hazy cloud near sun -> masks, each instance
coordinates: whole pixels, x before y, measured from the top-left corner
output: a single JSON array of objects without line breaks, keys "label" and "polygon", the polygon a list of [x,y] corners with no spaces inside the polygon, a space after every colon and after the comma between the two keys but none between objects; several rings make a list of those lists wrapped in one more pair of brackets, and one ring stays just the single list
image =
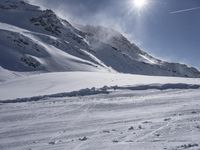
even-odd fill
[{"label": "hazy cloud near sun", "polygon": [[127,20],[131,19],[127,17],[128,13],[126,11],[125,7],[129,7],[124,3],[130,0],[124,0],[122,4],[122,0],[103,0],[99,1],[89,0],[83,2],[79,0],[29,0],[31,3],[36,4],[42,6],[43,10],[45,8],[49,8],[54,10],[61,18],[67,19],[70,23],[74,24],[78,24],[101,25],[103,26],[112,28],[122,33],[130,39],[136,41],[137,44],[137,40],[132,36],[127,34],[129,29],[127,28],[129,21],[127,21]]},{"label": "hazy cloud near sun", "polygon": [[50,8],[54,10],[57,14],[64,18],[69,19],[69,21],[81,23],[85,24],[89,23],[91,24],[95,24],[99,23],[103,24],[106,22],[112,22],[112,20],[110,17],[110,15],[112,14],[112,10],[111,8],[108,14],[108,7],[109,7],[107,3],[108,3],[109,0],[106,1],[106,3],[103,2],[104,0],[100,2],[89,0],[85,1],[84,3],[79,0],[72,0],[74,1],[68,0],[56,0],[58,1],[52,0],[29,0],[31,3],[36,4],[37,4],[44,7],[45,8]]}]

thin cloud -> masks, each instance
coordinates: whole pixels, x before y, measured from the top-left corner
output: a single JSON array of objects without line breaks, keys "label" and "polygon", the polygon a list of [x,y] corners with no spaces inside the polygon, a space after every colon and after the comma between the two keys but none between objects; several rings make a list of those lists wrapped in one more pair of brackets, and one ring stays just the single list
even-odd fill
[{"label": "thin cloud", "polygon": [[199,10],[200,8],[200,7],[192,7],[194,8],[184,9],[170,12],[170,14],[174,14],[181,13],[188,12],[196,10]]}]

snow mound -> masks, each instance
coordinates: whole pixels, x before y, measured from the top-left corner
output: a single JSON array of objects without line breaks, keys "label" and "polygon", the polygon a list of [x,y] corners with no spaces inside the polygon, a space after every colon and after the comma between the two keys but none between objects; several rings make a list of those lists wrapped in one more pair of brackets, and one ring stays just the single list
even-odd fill
[{"label": "snow mound", "polygon": [[179,89],[199,89],[200,87],[200,85],[190,84],[185,84],[179,83],[177,84],[154,84],[150,85],[132,86],[127,86],[123,87],[113,86],[110,87],[106,86],[97,89],[93,87],[94,88],[89,89],[89,88],[79,90],[79,91],[66,92],[62,93],[55,94],[49,95],[38,96],[27,98],[20,98],[8,100],[4,100],[0,101],[0,103],[14,103],[29,102],[36,101],[47,100],[51,98],[71,97],[83,96],[87,96],[101,94],[108,94],[111,92],[108,90],[143,90],[149,90],[153,89],[160,90]]},{"label": "snow mound", "polygon": [[161,90],[176,89],[199,89],[200,87],[200,85],[192,84],[176,83],[178,84],[152,84],[148,85],[132,86],[121,87],[115,86],[117,87],[111,87],[114,89],[122,89],[137,90],[148,90],[152,89]]},{"label": "snow mound", "polygon": [[0,100],[13,99],[28,97],[33,97],[43,95],[50,95],[60,93],[67,93],[75,91],[80,91],[78,90],[89,88],[89,89],[94,87],[98,89],[106,85],[107,87],[114,86],[118,86],[120,87],[125,86],[129,86],[137,88],[147,89],[152,88],[162,89],[169,88],[166,86],[177,88],[192,88],[192,85],[200,85],[200,80],[196,78],[192,79],[188,78],[166,77],[149,76],[135,75],[127,74],[109,73],[87,72],[59,72],[57,73],[49,73],[34,75],[2,83],[0,83]]}]

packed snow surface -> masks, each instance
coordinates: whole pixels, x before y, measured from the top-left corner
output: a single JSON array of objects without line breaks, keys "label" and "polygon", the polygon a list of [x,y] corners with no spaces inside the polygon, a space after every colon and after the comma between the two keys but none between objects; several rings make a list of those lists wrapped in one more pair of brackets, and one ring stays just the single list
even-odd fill
[{"label": "packed snow surface", "polygon": [[[200,150],[200,89],[180,89],[156,90],[152,89],[148,90],[144,90],[116,89],[107,94],[100,94],[89,96],[65,97],[40,99],[40,101],[16,103],[2,103],[0,106],[0,150],[42,150],[46,149],[51,150],[113,150],[160,150],[164,149],[169,150]],[[154,77],[146,77],[136,78],[138,76],[133,76],[135,78],[135,84],[140,83],[136,80],[147,79],[153,79],[145,82],[152,82],[157,79]],[[118,75],[112,80],[124,80],[131,79],[132,76]],[[111,78],[107,76],[102,82],[112,84]],[[87,81],[77,81],[77,88],[82,86],[79,84]],[[175,79],[172,79],[166,78],[167,81],[175,82]],[[89,75],[87,80],[95,81]],[[166,82],[158,78],[157,82]],[[94,82],[92,86],[96,85],[103,86]],[[12,90],[6,95],[12,95]],[[119,76],[122,76],[126,79],[120,79]],[[126,83],[131,84],[133,79]],[[39,85],[44,86],[45,81]],[[82,76],[87,75],[87,73],[83,73]],[[9,84],[18,83],[16,81]],[[44,81],[42,77],[40,81]],[[183,79],[176,79],[181,81]],[[190,82],[195,80],[188,81],[185,82]],[[97,78],[95,80],[101,80]],[[67,77],[71,79],[72,77]],[[70,87],[70,85],[65,87]]]}]

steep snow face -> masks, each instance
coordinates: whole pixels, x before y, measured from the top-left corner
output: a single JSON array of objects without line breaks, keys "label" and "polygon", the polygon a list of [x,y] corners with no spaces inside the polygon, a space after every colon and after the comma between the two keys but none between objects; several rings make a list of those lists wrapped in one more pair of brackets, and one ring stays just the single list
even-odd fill
[{"label": "steep snow face", "polygon": [[0,0],[0,48],[1,52],[0,59],[0,66],[8,70],[20,72],[31,72],[35,71],[44,72],[71,71],[113,72],[118,71],[118,72],[151,75],[163,75],[189,77],[200,77],[200,73],[194,68],[190,68],[185,65],[164,62],[149,55],[135,45],[131,43],[120,33],[111,29],[99,26],[95,27],[91,26],[82,26],[77,29],[67,21],[60,18],[51,10],[42,10],[38,7],[32,5],[20,0]]},{"label": "steep snow face", "polygon": [[[1,34],[0,41],[2,43],[0,47],[1,49],[0,62],[3,67],[10,70],[17,71],[37,71],[41,70],[46,71],[78,71],[76,70],[83,71],[102,71],[106,69],[102,65],[96,64],[88,60],[95,60],[86,54],[81,49],[77,48],[70,48],[70,45],[66,41],[62,42],[59,50],[59,39],[50,36],[34,33],[24,30],[20,28],[17,28],[11,25],[0,23],[0,30]],[[75,51],[82,52],[82,54],[85,59],[80,58],[82,57],[78,57],[66,52],[69,51]],[[65,51],[61,49],[69,48]],[[73,52],[74,54],[77,52]]]},{"label": "steep snow face", "polygon": [[172,76],[193,77],[200,77],[200,73],[197,69],[188,67],[188,66],[176,63],[171,63],[165,62],[155,58],[143,51],[138,47],[134,44],[129,42],[128,39],[123,36],[123,35],[116,31],[111,29],[99,26],[95,27],[95,26],[86,25],[88,26],[78,26],[79,29],[82,30],[87,33],[87,39],[89,42],[90,46],[94,49],[96,57],[103,61],[106,65],[110,66],[116,70],[120,72],[139,74],[152,75],[162,75],[160,76],[167,75]]},{"label": "steep snow face", "polygon": [[0,47],[1,51],[0,60],[0,66],[1,66],[8,70],[21,72],[28,71],[41,71],[45,72],[54,71],[101,71],[105,72],[112,71],[112,69],[107,67],[106,65],[93,55],[89,52],[91,51],[84,38],[83,39],[84,34],[76,29],[68,22],[59,18],[54,12],[50,10],[46,10],[42,11],[38,7],[30,5],[22,1],[3,0],[0,3]]}]

